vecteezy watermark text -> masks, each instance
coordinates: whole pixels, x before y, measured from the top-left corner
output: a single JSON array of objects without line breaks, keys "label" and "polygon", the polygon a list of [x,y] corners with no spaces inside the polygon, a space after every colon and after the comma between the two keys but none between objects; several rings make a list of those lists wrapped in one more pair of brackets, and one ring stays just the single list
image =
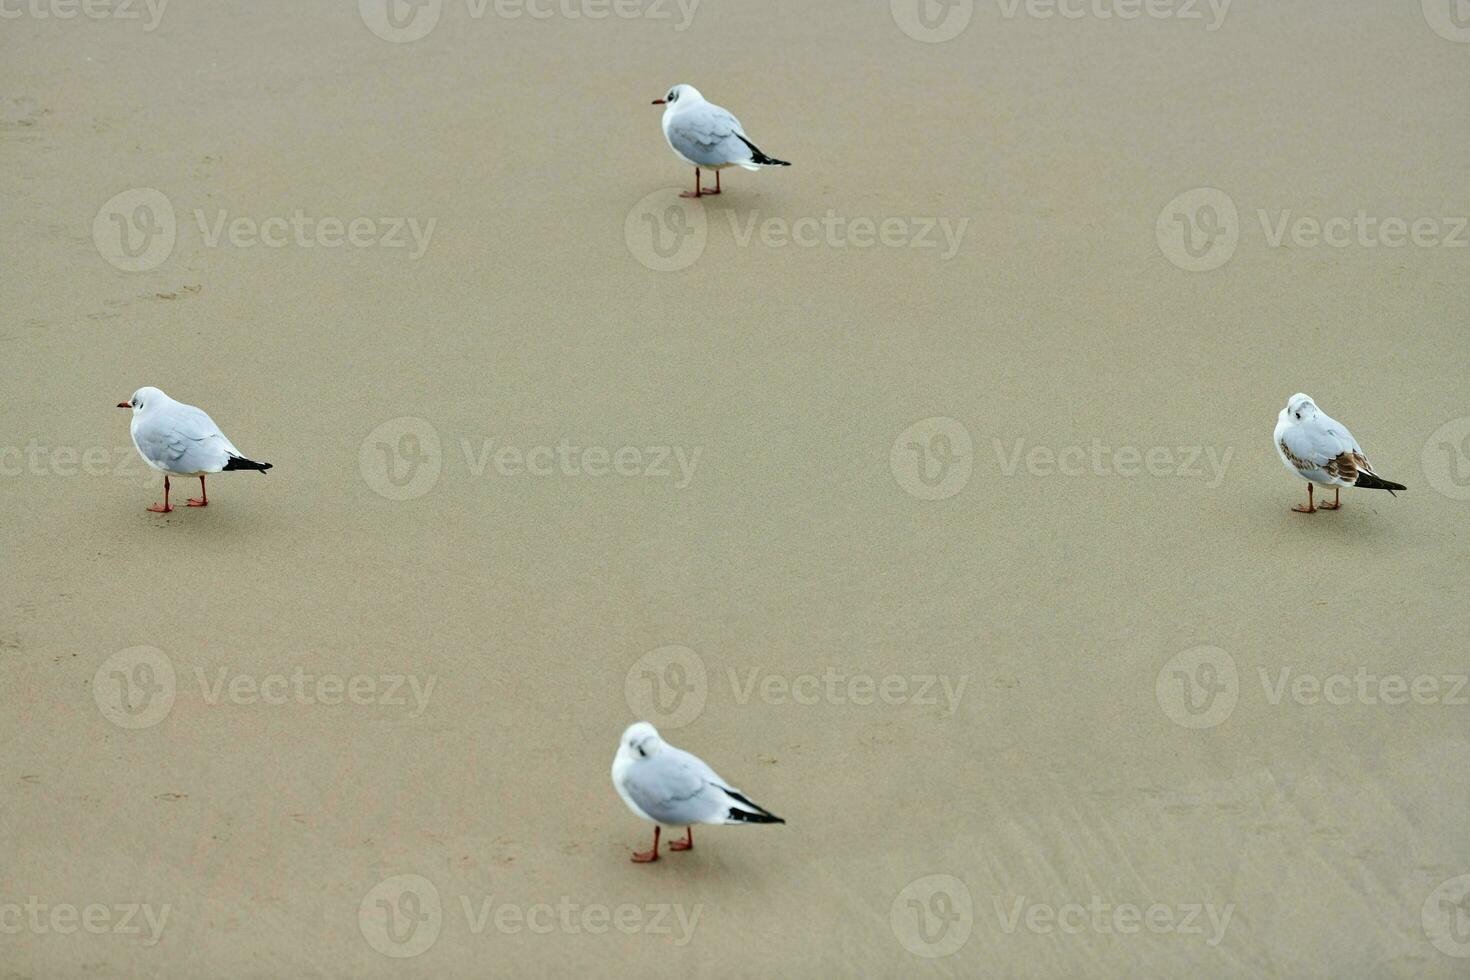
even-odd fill
[{"label": "vecteezy watermark text", "polygon": [[156,907],[150,903],[90,904],[80,906],[70,903],[45,903],[32,894],[25,902],[0,902],[0,934],[14,935],[27,932],[37,935],[53,934],[68,935],[83,932],[96,935],[142,936],[141,945],[152,946],[157,945],[173,908],[169,902]]},{"label": "vecteezy watermark text", "polygon": [[142,19],[146,9],[147,23],[141,28],[145,32],[153,32],[158,26],[170,0],[0,0],[0,19],[11,20],[26,17],[39,20],[73,20],[79,17],[95,21],[105,20],[134,21]]},{"label": "vecteezy watermark text", "polygon": [[[679,903],[615,904],[575,901],[564,895],[556,901],[527,902],[499,900],[493,895],[461,895],[456,902],[469,935],[480,936],[490,931],[503,935],[603,935],[608,934],[669,936],[677,948],[690,943],[703,911],[703,905],[686,906]],[[422,954],[434,945],[446,924],[445,907],[437,887],[427,878],[414,874],[403,874],[384,879],[366,893],[359,906],[359,928],[365,940],[375,950],[389,957],[406,958]]]}]

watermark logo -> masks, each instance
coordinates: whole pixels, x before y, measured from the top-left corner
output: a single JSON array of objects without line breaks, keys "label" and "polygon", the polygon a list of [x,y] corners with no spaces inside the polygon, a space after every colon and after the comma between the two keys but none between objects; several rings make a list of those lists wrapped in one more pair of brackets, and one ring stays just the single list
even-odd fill
[{"label": "watermark logo", "polygon": [[1199,646],[1184,651],[1171,658],[1158,673],[1156,680],[1156,699],[1167,717],[1176,724],[1189,729],[1206,729],[1218,726],[1229,718],[1239,698],[1239,677],[1233,657],[1224,650],[1211,646]]},{"label": "watermark logo", "polygon": [[737,248],[747,248],[756,240],[765,248],[779,249],[791,246],[807,249],[819,248],[866,250],[876,247],[898,250],[936,250],[940,261],[948,261],[957,254],[962,244],[970,219],[964,216],[955,221],[945,216],[888,216],[877,218],[865,216],[847,217],[829,208],[822,217],[810,215],[792,219],[777,215],[763,217],[754,208],[742,217],[732,209],[724,212]]},{"label": "watermark logo", "polygon": [[1210,271],[1224,265],[1235,254],[1240,234],[1239,215],[1233,200],[1221,190],[1208,186],[1187,191],[1175,197],[1158,214],[1155,231],[1158,246],[1166,258],[1178,268],[1194,272]]},{"label": "watermark logo", "polygon": [[890,912],[890,924],[895,936],[903,947],[914,955],[929,959],[936,959],[952,955],[968,942],[974,923],[973,898],[964,882],[950,875],[936,874],[920,878],[906,885],[894,899]]},{"label": "watermark logo", "polygon": [[1034,934],[1047,935],[1057,932],[1074,935],[1090,932],[1100,935],[1131,935],[1146,930],[1150,933],[1205,937],[1206,946],[1215,947],[1222,943],[1235,909],[1233,902],[1222,907],[1212,904],[1186,903],[1175,906],[1156,902],[1146,907],[1130,902],[1115,903],[1101,895],[1093,895],[1087,904],[1069,902],[1058,905],[1031,901],[1025,896],[1018,896],[1006,910],[999,898],[992,900],[1002,931],[1012,935],[1021,927]]},{"label": "watermark logo", "polygon": [[150,33],[158,27],[169,0],[0,0],[0,20],[10,20],[27,17],[39,20],[73,20],[80,16],[93,21],[107,20],[132,21],[143,19],[146,10],[147,22],[142,28],[145,33]]},{"label": "watermark logo", "polygon": [[690,723],[702,712],[708,696],[708,675],[703,659],[690,648],[679,645],[667,645],[646,653],[631,666],[625,678],[625,699],[634,716],[649,721],[661,729],[677,729]]},{"label": "watermark logo", "polygon": [[630,253],[645,267],[658,272],[680,271],[694,264],[704,252],[708,234],[708,219],[702,201],[681,198],[679,189],[669,188],[650,193],[638,201],[625,217],[624,238]]},{"label": "watermark logo", "polygon": [[94,903],[81,906],[71,903],[46,904],[33,895],[25,902],[0,902],[0,934],[16,935],[25,931],[35,935],[59,934],[68,935],[81,931],[93,935],[109,935],[141,937],[141,945],[151,947],[158,943],[172,911],[172,903],[165,903],[157,907],[150,903],[123,903],[112,905]]},{"label": "watermark logo", "polygon": [[1470,0],[1421,0],[1422,11],[1426,21],[1435,34],[1447,40],[1458,43],[1470,43]]},{"label": "watermark logo", "polygon": [[1079,444],[1057,447],[1042,445],[1028,445],[1024,438],[1015,439],[1008,450],[999,438],[991,440],[1000,473],[1009,479],[1022,471],[1033,477],[1093,477],[1133,479],[1143,473],[1156,478],[1200,479],[1208,477],[1207,489],[1216,489],[1223,483],[1234,448],[1228,446],[1222,453],[1212,446],[1155,446],[1122,445],[1113,447],[1096,438],[1086,447]]},{"label": "watermark logo", "polygon": [[1222,25],[1233,0],[1125,0],[997,0],[1003,17],[1012,21],[1020,12],[1033,19],[1046,20],[1057,18],[1073,21],[1089,18],[1101,21],[1119,20],[1127,22],[1144,18],[1154,20],[1205,21],[1207,7],[1211,17],[1205,25],[1206,32],[1213,32]]},{"label": "watermark logo", "polygon": [[374,35],[391,43],[410,43],[421,39],[429,34],[437,24],[442,12],[443,0],[358,0],[359,13],[364,23]]},{"label": "watermark logo", "polygon": [[1264,666],[1257,669],[1266,700],[1271,706],[1280,706],[1288,697],[1292,704],[1304,706],[1330,705],[1396,706],[1405,704],[1463,707],[1470,703],[1465,691],[1470,681],[1470,675],[1456,674],[1441,675],[1389,673],[1379,675],[1362,664],[1353,675],[1339,673],[1323,676],[1307,672],[1295,673],[1290,666],[1280,667],[1273,676]]},{"label": "watermark logo", "polygon": [[974,0],[890,0],[890,11],[894,21],[902,32],[914,40],[926,43],[940,43],[953,39],[963,32],[969,24],[974,14]]},{"label": "watermark logo", "polygon": [[100,255],[114,267],[127,272],[142,272],[157,268],[171,255],[176,241],[177,227],[175,214],[171,202],[162,192],[152,188],[134,188],[120,193],[109,199],[95,214],[91,236]]},{"label": "watermark logo", "polygon": [[1425,443],[1421,455],[1421,464],[1427,481],[1434,490],[1453,500],[1470,500],[1470,417],[1460,417],[1447,422],[1436,430]]},{"label": "watermark logo", "polygon": [[890,454],[890,469],[897,483],[904,491],[921,500],[940,500],[950,498],[961,492],[970,479],[974,461],[973,445],[970,434],[964,425],[953,418],[938,416],[920,420],[901,432],[893,444]]},{"label": "watermark logo", "polygon": [[1459,958],[1470,957],[1470,874],[1464,874],[1441,883],[1426,899],[1421,909],[1421,920],[1424,932],[1436,949],[1449,956]]},{"label": "watermark logo", "polygon": [[395,501],[404,501],[424,496],[436,485],[442,468],[443,456],[439,434],[433,425],[421,417],[401,417],[381,423],[361,442],[358,459],[360,471],[367,485],[382,497]]},{"label": "watermark logo", "polygon": [[94,674],[92,688],[94,699],[103,716],[124,729],[141,729],[155,726],[169,714],[177,694],[176,677],[172,662],[162,651],[150,646],[136,646],[119,651],[106,659]]},{"label": "watermark logo", "polygon": [[757,667],[749,668],[743,676],[732,666],[725,671],[736,702],[743,706],[757,696],[763,703],[774,706],[851,705],[862,707],[881,703],[890,706],[943,707],[944,718],[954,714],[968,684],[969,675],[958,676],[925,674],[876,676],[864,673],[847,674],[829,666],[822,675],[802,674],[791,676],[779,673],[764,673]]},{"label": "watermark logo", "polygon": [[430,949],[438,939],[443,923],[443,913],[438,889],[427,879],[415,873],[389,877],[376,885],[363,897],[359,910],[359,924],[362,935],[372,948],[383,955],[396,958],[408,958],[420,955]]}]

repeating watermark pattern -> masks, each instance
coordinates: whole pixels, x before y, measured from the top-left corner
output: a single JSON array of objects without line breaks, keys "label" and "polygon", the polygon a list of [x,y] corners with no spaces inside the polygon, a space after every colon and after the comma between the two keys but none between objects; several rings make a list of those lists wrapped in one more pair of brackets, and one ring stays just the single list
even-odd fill
[{"label": "repeating watermark pattern", "polygon": [[1146,932],[1158,935],[1174,935],[1203,938],[1206,945],[1212,948],[1222,943],[1235,910],[1234,902],[1219,907],[1211,903],[1184,903],[1176,905],[1152,903],[1145,906],[1130,902],[1114,902],[1106,896],[1093,894],[1086,904],[1074,901],[1057,904],[1034,901],[1023,895],[1005,902],[997,898],[992,900],[1000,928],[1008,935],[1023,929],[1036,935],[1065,934],[1132,935]]},{"label": "repeating watermark pattern", "polygon": [[[671,481],[676,491],[689,488],[703,453],[703,447],[668,444],[583,445],[566,435],[553,444],[521,444],[490,437],[474,440],[464,437],[456,440],[467,476],[478,480],[490,475],[506,478],[637,478]],[[438,483],[446,459],[439,433],[433,424],[420,417],[401,417],[384,422],[367,435],[359,446],[359,470],[370,489],[389,500],[402,501],[424,496]]]},{"label": "repeating watermark pattern", "polygon": [[1470,416],[1450,420],[1434,431],[1426,442],[1421,453],[1421,462],[1426,480],[1434,490],[1453,500],[1470,500]]},{"label": "repeating watermark pattern", "polygon": [[[1350,214],[1304,215],[1290,208],[1254,210],[1265,246],[1273,250],[1329,248],[1394,249],[1409,247],[1424,249],[1458,249],[1470,247],[1470,217],[1459,215],[1378,215],[1361,208]],[[1166,259],[1185,271],[1202,272],[1220,268],[1235,255],[1243,231],[1237,207],[1232,197],[1217,188],[1203,187],[1181,193],[1162,209],[1156,222],[1156,240]]]},{"label": "repeating watermark pattern", "polygon": [[1426,898],[1421,911],[1421,923],[1427,938],[1436,949],[1449,956],[1459,958],[1470,958],[1470,874],[1463,874],[1443,882]]},{"label": "repeating watermark pattern", "polygon": [[1465,0],[1421,0],[1422,11],[1426,21],[1435,34],[1447,40],[1458,43],[1470,43],[1470,3]]},{"label": "repeating watermark pattern", "polygon": [[637,202],[625,217],[624,230],[625,244],[635,259],[647,268],[659,272],[679,271],[693,265],[704,252],[708,236],[708,221],[705,208],[701,201],[682,199],[678,188],[665,188],[645,196]]},{"label": "repeating watermark pattern", "polygon": [[1239,677],[1233,657],[1221,648],[1210,646],[1197,646],[1174,655],[1161,669],[1156,678],[1156,699],[1168,718],[1186,729],[1206,729],[1216,727],[1229,718],[1238,700],[1240,688]]},{"label": "repeating watermark pattern", "polygon": [[[1328,674],[1300,671],[1289,665],[1272,668],[1256,667],[1264,703],[1271,707],[1361,706],[1366,707],[1426,706],[1459,707],[1470,705],[1470,674],[1433,674],[1418,672],[1384,672],[1366,665]],[[1234,711],[1243,692],[1234,657],[1218,647],[1200,646],[1181,652],[1167,662],[1156,677],[1156,697],[1165,714],[1178,725],[1192,729],[1209,729],[1224,723]]]},{"label": "repeating watermark pattern", "polygon": [[[336,249],[340,248],[402,250],[411,261],[421,258],[429,248],[438,219],[407,216],[317,216],[297,207],[288,214],[260,217],[231,214],[227,209],[216,209],[212,214],[197,208],[192,210],[192,218],[204,247]],[[113,266],[129,273],[155,270],[169,258],[177,242],[179,223],[171,200],[155,188],[134,188],[115,195],[99,209],[93,220],[93,241],[101,256]]]},{"label": "repeating watermark pattern", "polygon": [[[299,665],[287,671],[243,672],[225,666],[208,670],[196,665],[191,672],[199,691],[199,699],[206,706],[379,706],[410,709],[410,717],[421,717],[437,683],[437,675],[314,673]],[[104,717],[123,728],[138,729],[153,727],[167,718],[181,690],[173,660],[156,647],[139,646],[122,650],[107,658],[93,676],[93,697]]]},{"label": "repeating watermark pattern", "polygon": [[437,940],[443,925],[443,910],[438,890],[431,881],[419,875],[406,874],[390,877],[380,882],[365,894],[359,906],[359,928],[367,943],[380,954],[396,958],[407,958],[420,955],[432,947]]},{"label": "repeating watermark pattern", "polygon": [[[1156,20],[1175,20],[1187,23],[1199,22],[1210,33],[1222,27],[1233,0],[995,0],[1000,17],[1006,22],[1022,17],[1033,20],[1129,22],[1141,19]],[[928,43],[939,43],[958,37],[969,24],[975,12],[975,0],[890,0],[890,9],[893,19],[903,33],[916,40]]]},{"label": "repeating watermark pattern", "polygon": [[1188,23],[1199,22],[1207,32],[1214,32],[1222,26],[1233,0],[995,0],[1005,21],[1021,15],[1038,20],[1058,19],[1072,21],[1088,19],[1099,21],[1174,20]]},{"label": "repeating watermark pattern", "polygon": [[1118,477],[1129,479],[1142,475],[1160,478],[1207,479],[1206,488],[1215,490],[1222,484],[1233,453],[1233,447],[1227,447],[1222,451],[1212,446],[1123,445],[1114,447],[1094,437],[1088,447],[1077,444],[1058,447],[1029,444],[1024,438],[1014,440],[1008,448],[998,438],[992,441],[1000,472],[1007,477],[1015,476],[1023,468],[1027,475],[1038,477]]},{"label": "repeating watermark pattern", "polygon": [[[704,909],[703,904],[652,903],[648,904],[581,902],[562,895],[554,902],[509,902],[492,895],[461,895],[449,907],[460,910],[468,935],[479,937],[492,931],[501,935],[604,935],[608,934],[668,936],[676,947],[686,946],[692,939]],[[422,875],[406,874],[389,877],[369,890],[359,906],[359,927],[366,941],[375,951],[394,958],[410,958],[427,952],[439,938],[448,918],[437,887]]]},{"label": "repeating watermark pattern", "polygon": [[805,216],[793,219],[782,216],[762,216],[755,208],[742,215],[731,208],[724,213],[736,245],[745,248],[756,242],[767,248],[779,249],[791,246],[806,249],[820,248],[865,250],[877,247],[895,250],[935,250],[940,261],[949,261],[959,252],[970,218],[964,217],[954,220],[944,216],[923,216],[847,217],[830,208],[821,217]]},{"label": "repeating watermark pattern", "polygon": [[[544,21],[559,19],[572,21],[635,20],[670,23],[675,32],[684,32],[690,25],[701,0],[463,0],[466,15],[475,22],[492,15],[498,19]],[[359,13],[364,23],[374,35],[391,43],[410,43],[428,36],[440,22],[445,6],[444,0],[358,0]]]},{"label": "repeating watermark pattern", "polygon": [[[830,208],[821,216],[762,215],[756,208],[742,213],[732,208],[722,210],[735,247],[857,250],[882,249],[933,252],[941,262],[951,260],[961,247],[970,219],[929,216],[847,217]],[[708,240],[710,217],[702,200],[682,198],[677,188],[667,188],[650,194],[639,200],[625,216],[624,239],[629,251],[644,267],[661,272],[679,271],[693,265],[703,254]]]},{"label": "repeating watermark pattern", "polygon": [[702,658],[690,648],[679,645],[666,645],[645,653],[630,666],[625,678],[625,699],[634,717],[647,720],[660,729],[673,730],[689,724],[703,711],[708,695],[708,672]]},{"label": "repeating watermark pattern", "polygon": [[151,188],[136,188],[122,191],[105,202],[95,215],[92,230],[93,241],[100,254],[111,265],[125,272],[141,272],[157,268],[171,255],[176,241],[177,226],[173,205],[163,193]]},{"label": "repeating watermark pattern", "polygon": [[416,499],[428,493],[437,483],[441,473],[443,456],[439,433],[431,423],[420,417],[401,417],[386,421],[375,428],[364,439],[359,448],[359,470],[368,486],[379,495],[393,501]]},{"label": "repeating watermark pattern", "polygon": [[[741,707],[756,701],[769,706],[841,706],[938,707],[946,718],[954,714],[966,690],[970,675],[953,676],[922,673],[878,675],[827,668],[823,673],[792,673],[766,670],[760,667],[741,668],[727,667],[719,679],[728,684],[729,696]],[[662,729],[678,729],[697,719],[710,695],[710,674],[702,657],[686,646],[667,645],[648,652],[633,663],[625,676],[625,697],[632,713]]]},{"label": "repeating watermark pattern", "polygon": [[943,706],[945,718],[953,715],[968,683],[969,675],[958,676],[926,674],[876,676],[863,673],[845,673],[829,667],[821,674],[787,674],[767,672],[755,667],[741,672],[728,667],[726,673],[735,701],[743,707],[756,697],[763,703],[774,706],[788,705],[811,706],[816,704],[867,706],[877,704],[892,706]]},{"label": "repeating watermark pattern", "polygon": [[407,249],[407,258],[412,261],[421,258],[429,247],[438,218],[428,218],[425,222],[414,216],[358,216],[346,219],[333,216],[316,217],[297,207],[289,216],[278,215],[261,218],[243,215],[231,216],[227,210],[217,209],[212,216],[199,209],[192,210],[193,217],[206,247],[217,248],[224,244],[240,250],[260,246],[275,249],[288,247],[333,249],[345,246],[357,248]]},{"label": "repeating watermark pattern", "polygon": [[0,934],[70,935],[82,932],[94,935],[108,935],[130,937],[145,946],[154,946],[159,942],[172,910],[171,902],[156,906],[151,903],[86,904],[81,906],[71,903],[47,903],[32,895],[25,901],[0,902]]},{"label": "repeating watermark pattern", "polygon": [[1233,200],[1222,191],[1211,187],[1202,187],[1186,191],[1173,199],[1161,210],[1156,221],[1156,240],[1165,257],[1176,266],[1187,271],[1200,272],[1216,269],[1228,262],[1235,252],[1240,234],[1239,215]]},{"label": "repeating watermark pattern", "polygon": [[914,423],[900,433],[893,443],[890,453],[890,469],[899,486],[910,495],[922,500],[939,500],[951,498],[961,492],[970,479],[974,462],[973,443],[968,429],[960,422],[950,417],[934,416]]},{"label": "repeating watermark pattern", "polygon": [[170,0],[0,0],[0,20],[11,20],[23,18],[67,21],[81,19],[96,21],[111,20],[126,22],[144,21],[142,31],[150,33],[157,28]]},{"label": "repeating watermark pattern", "polygon": [[[1034,444],[1023,437],[1007,441],[995,437],[991,441],[997,474],[1008,479],[1023,473],[1032,478],[1131,478],[1143,477],[1204,480],[1207,489],[1217,489],[1223,484],[1234,449],[1200,445],[1113,445],[1095,437],[1089,443],[1058,446]],[[918,421],[900,433],[890,449],[890,468],[897,483],[908,494],[922,500],[944,500],[962,491],[971,477],[976,460],[970,432],[962,422],[939,415]]]},{"label": "repeating watermark pattern", "polygon": [[1258,668],[1259,677],[1267,702],[1274,707],[1289,703],[1304,706],[1327,705],[1335,706],[1354,705],[1372,706],[1425,705],[1466,706],[1470,701],[1465,691],[1470,675],[1388,674],[1376,674],[1365,665],[1361,665],[1351,674],[1340,672],[1324,676],[1283,667],[1270,671],[1263,667]]},{"label": "repeating watermark pattern", "polygon": [[93,678],[92,689],[94,700],[104,717],[123,728],[140,729],[151,727],[162,721],[169,713],[175,700],[177,688],[175,671],[171,660],[159,649],[149,646],[135,646],[114,653],[100,665]]},{"label": "repeating watermark pattern", "polygon": [[970,892],[963,881],[950,875],[932,874],[908,883],[896,896],[890,910],[890,925],[900,944],[913,955],[929,959],[936,959],[952,955],[965,945],[970,937],[974,923],[974,903]]},{"label": "repeating watermark pattern", "polygon": [[51,445],[33,437],[23,446],[0,446],[0,477],[9,478],[27,477],[66,478],[79,476],[116,478],[142,485],[150,485],[160,478],[160,473],[146,464],[133,446],[85,446]]}]

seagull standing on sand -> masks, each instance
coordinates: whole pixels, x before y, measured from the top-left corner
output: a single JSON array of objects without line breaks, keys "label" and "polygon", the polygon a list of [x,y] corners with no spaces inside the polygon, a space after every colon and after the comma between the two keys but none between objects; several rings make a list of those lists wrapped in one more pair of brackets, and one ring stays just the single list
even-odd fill
[{"label": "seagull standing on sand", "polygon": [[118,403],[117,408],[132,408],[131,436],[137,450],[147,464],[164,473],[164,503],[147,508],[150,512],[169,513],[172,509],[169,503],[170,475],[197,476],[201,482],[201,497],[187,499],[188,506],[208,506],[205,474],[236,470],[269,470],[273,464],[256,462],[243,456],[202,409],[173,400],[157,387],[143,387],[134,392],[129,401]]},{"label": "seagull standing on sand", "polygon": [[[691,84],[677,84],[662,98],[653,100],[652,104],[666,106],[662,119],[662,128],[667,141],[677,156],[696,168],[695,191],[682,193],[681,197],[692,198],[721,193],[719,171],[731,165],[754,171],[764,166],[791,166],[788,162],[768,157],[747,138],[739,121],[726,109],[708,102]],[[715,170],[717,186],[713,189],[701,188],[701,168]]]},{"label": "seagull standing on sand", "polygon": [[785,823],[734,789],[699,758],[664,742],[652,724],[639,721],[625,730],[612,766],[612,781],[620,797],[636,815],[656,823],[652,849],[632,854],[633,862],[645,863],[658,860],[660,825],[686,825],[686,838],[670,842],[671,851],[692,850],[692,823],[727,824]]},{"label": "seagull standing on sand", "polygon": [[1388,490],[1392,496],[1394,491],[1407,489],[1404,485],[1384,480],[1376,475],[1358,443],[1346,427],[1321,411],[1307,394],[1297,393],[1291,397],[1279,416],[1274,435],[1277,451],[1287,469],[1307,481],[1308,505],[1292,507],[1297,512],[1314,513],[1319,507],[1313,505],[1313,483],[1334,489],[1334,502],[1319,505],[1321,509],[1334,510],[1340,508],[1340,487],[1347,486]]}]

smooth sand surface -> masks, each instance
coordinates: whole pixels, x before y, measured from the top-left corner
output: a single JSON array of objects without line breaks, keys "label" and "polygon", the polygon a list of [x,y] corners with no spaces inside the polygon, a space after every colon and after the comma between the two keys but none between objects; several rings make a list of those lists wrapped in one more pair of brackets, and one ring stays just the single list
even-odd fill
[{"label": "smooth sand surface", "polygon": [[[692,18],[512,19],[447,0],[435,30],[411,44],[380,40],[351,3],[172,3],[159,21],[8,18],[3,29],[0,519],[6,583],[1,595],[0,976],[1464,976],[1470,925],[1470,735],[1466,674],[1469,248],[1271,243],[1280,216],[1434,219],[1444,239],[1467,211],[1470,46],[1435,34],[1417,4],[1238,3],[1213,32],[1205,20],[1045,18],[982,1],[962,34],[941,44],[915,41],[885,4],[704,1]],[[697,829],[694,851],[635,866],[652,828],[626,811],[607,779],[619,733],[641,713],[788,822],[784,827]],[[211,507],[148,514],[161,486],[133,455],[119,401],[147,383],[209,410],[243,452],[276,468],[210,479]],[[1299,389],[1353,428],[1381,473],[1409,492],[1346,491],[1340,513],[1292,514],[1304,493],[1271,449],[1276,412]],[[670,212],[693,176],[665,147],[651,100],[682,80],[738,113],[757,145],[792,168],[724,174],[725,195]],[[211,245],[197,223],[290,216],[436,222],[422,256],[407,247]],[[177,241],[153,269],[123,272],[103,257],[110,197],[141,187],[171,202]],[[1191,188],[1219,188],[1239,210],[1234,255],[1210,272],[1179,267],[1166,204]],[[703,252],[659,256],[646,235],[703,221]]]}]

